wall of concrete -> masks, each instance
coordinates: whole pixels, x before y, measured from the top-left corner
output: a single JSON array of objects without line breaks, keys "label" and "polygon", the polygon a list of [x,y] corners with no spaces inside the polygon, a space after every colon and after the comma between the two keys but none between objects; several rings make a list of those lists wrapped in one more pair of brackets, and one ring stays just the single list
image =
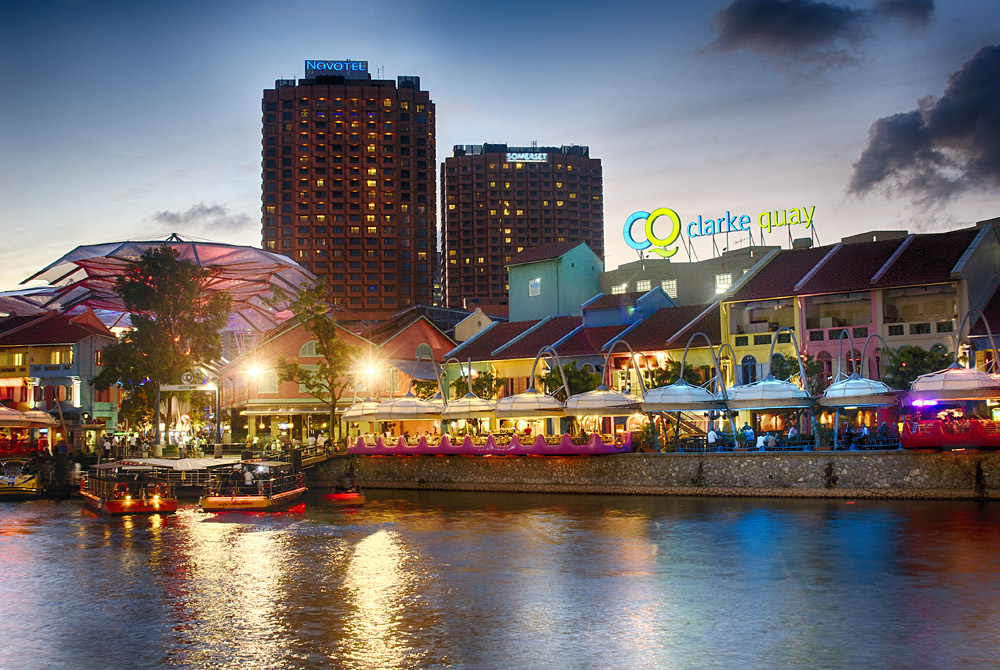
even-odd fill
[{"label": "wall of concrete", "polygon": [[1000,499],[1000,453],[920,453],[894,451],[890,452],[825,452],[682,454],[628,454],[588,457],[512,457],[490,458],[462,456],[347,456],[335,458],[306,471],[310,487],[332,486],[352,467],[362,488],[427,489],[436,490],[726,496],[873,498],[949,499]]}]

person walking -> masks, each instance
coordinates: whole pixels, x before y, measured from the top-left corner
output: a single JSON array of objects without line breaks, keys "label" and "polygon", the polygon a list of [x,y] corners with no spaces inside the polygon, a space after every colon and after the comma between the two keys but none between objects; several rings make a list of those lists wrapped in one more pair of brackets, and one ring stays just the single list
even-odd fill
[{"label": "person walking", "polygon": [[708,432],[706,436],[707,448],[710,452],[716,450],[717,446],[718,435],[714,429],[710,427]]}]

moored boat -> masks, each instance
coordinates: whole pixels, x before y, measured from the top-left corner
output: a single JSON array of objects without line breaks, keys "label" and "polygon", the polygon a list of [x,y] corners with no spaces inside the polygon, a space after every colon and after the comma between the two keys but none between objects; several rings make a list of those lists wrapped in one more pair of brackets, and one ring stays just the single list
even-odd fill
[{"label": "moored boat", "polygon": [[204,495],[198,500],[203,511],[268,511],[282,508],[301,497],[307,490],[301,473],[295,473],[291,463],[275,461],[245,460],[235,464],[217,466],[209,469],[208,485]]},{"label": "moored boat", "polygon": [[0,459],[0,500],[22,500],[38,498],[42,495],[43,490],[37,466],[37,462],[32,459],[8,457]]},{"label": "moored boat", "polygon": [[110,462],[92,466],[88,474],[81,481],[80,493],[86,505],[95,511],[112,515],[172,513],[177,511],[178,503],[168,479],[166,468],[127,462]]}]

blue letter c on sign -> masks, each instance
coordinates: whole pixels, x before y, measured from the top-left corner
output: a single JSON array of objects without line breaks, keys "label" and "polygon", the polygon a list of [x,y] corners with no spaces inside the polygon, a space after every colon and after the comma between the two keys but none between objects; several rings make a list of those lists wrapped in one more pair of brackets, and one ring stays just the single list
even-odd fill
[{"label": "blue letter c on sign", "polygon": [[639,220],[646,219],[650,216],[650,212],[638,211],[628,217],[624,226],[624,237],[627,244],[632,248],[639,251],[643,250],[653,245],[648,238],[640,242],[636,242],[631,233],[632,224]]}]

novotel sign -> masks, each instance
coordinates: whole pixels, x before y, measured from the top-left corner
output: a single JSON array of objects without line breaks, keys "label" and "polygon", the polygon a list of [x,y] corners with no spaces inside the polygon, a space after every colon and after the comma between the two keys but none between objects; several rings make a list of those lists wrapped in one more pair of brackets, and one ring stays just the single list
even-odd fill
[{"label": "novotel sign", "polygon": [[506,152],[506,162],[547,162],[548,158],[548,153],[524,152]]},{"label": "novotel sign", "polygon": [[[678,252],[676,247],[671,248],[684,230],[688,238],[708,237],[721,234],[738,233],[750,230],[753,220],[750,215],[744,214],[733,215],[728,211],[717,219],[706,218],[699,214],[696,221],[691,221],[684,227],[677,212],[669,208],[661,207],[650,212],[638,211],[627,217],[624,226],[624,239],[631,248],[641,251],[653,247],[652,252],[668,259]],[[804,224],[805,229],[812,227],[816,206],[804,206],[761,212],[757,217],[757,223],[760,228],[770,233],[775,228]],[[633,234],[633,224],[644,220],[644,238],[638,241]],[[654,227],[662,218],[662,224],[659,230],[668,232],[662,238],[654,232]]]},{"label": "novotel sign", "polygon": [[350,78],[363,77],[367,75],[368,71],[368,61],[336,60],[305,60],[305,66],[306,76],[314,75],[331,74],[338,75]]}]

